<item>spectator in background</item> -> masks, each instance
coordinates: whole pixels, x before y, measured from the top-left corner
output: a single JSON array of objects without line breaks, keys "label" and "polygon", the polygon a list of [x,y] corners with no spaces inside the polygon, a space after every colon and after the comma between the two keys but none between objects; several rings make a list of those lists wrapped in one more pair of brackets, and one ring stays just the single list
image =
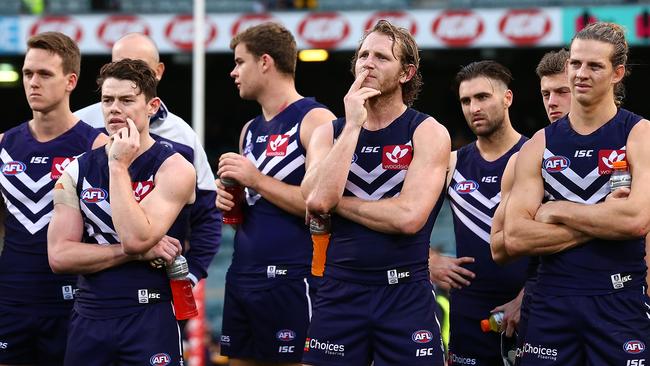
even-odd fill
[{"label": "spectator in background", "polygon": [[[215,206],[216,194],[216,188],[213,175],[204,150],[196,134],[184,120],[170,112],[166,105],[161,101],[159,111],[150,117],[149,129],[152,137],[162,143],[172,147],[194,165],[197,173],[197,197],[191,211],[190,224],[189,249],[185,255],[188,262],[191,279],[194,285],[201,279],[207,277],[207,270],[214,256],[218,250],[221,238],[221,215]],[[147,63],[154,72],[158,81],[162,79],[165,68],[164,64],[160,62],[157,47],[149,37],[140,33],[131,33],[124,36],[115,43],[112,50],[112,62],[128,58],[141,60]],[[75,115],[96,128],[103,129],[104,125],[100,102],[75,112]]]}]

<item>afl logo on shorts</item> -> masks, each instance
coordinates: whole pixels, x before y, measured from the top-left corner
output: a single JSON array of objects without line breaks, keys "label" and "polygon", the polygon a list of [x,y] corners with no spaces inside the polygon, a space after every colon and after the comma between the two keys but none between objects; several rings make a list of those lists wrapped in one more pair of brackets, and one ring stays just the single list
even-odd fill
[{"label": "afl logo on shorts", "polygon": [[293,331],[288,329],[284,329],[279,331],[276,333],[276,338],[281,341],[286,342],[288,342],[294,340],[297,334]]},{"label": "afl logo on shorts", "polygon": [[433,339],[433,333],[427,330],[417,330],[419,331],[415,331],[412,335],[412,340],[416,343],[420,343],[420,344],[424,343],[428,343],[432,341]]},{"label": "afl logo on shorts", "polygon": [[168,354],[164,353],[159,353],[152,356],[151,356],[150,360],[150,364],[153,366],[165,366],[170,364],[171,362],[171,358]]},{"label": "afl logo on shorts", "polygon": [[11,161],[2,165],[2,173],[7,176],[9,176],[16,175],[25,171],[27,166],[23,163],[19,161]]},{"label": "afl logo on shorts", "polygon": [[468,194],[473,192],[479,188],[479,184],[476,182],[472,180],[465,180],[467,181],[462,181],[456,184],[454,188],[455,191],[460,194]]},{"label": "afl logo on shorts", "polygon": [[107,192],[103,189],[99,188],[88,188],[81,192],[81,197],[80,197],[84,202],[89,203],[98,203],[105,200],[107,196]]},{"label": "afl logo on shorts", "polygon": [[636,340],[633,340],[626,342],[623,347],[625,352],[629,354],[639,354],[645,351],[645,345],[642,341]]},{"label": "afl logo on shorts", "polygon": [[554,173],[562,171],[569,167],[570,163],[569,159],[563,156],[553,156],[548,158],[543,161],[543,167],[546,171],[550,173]]}]

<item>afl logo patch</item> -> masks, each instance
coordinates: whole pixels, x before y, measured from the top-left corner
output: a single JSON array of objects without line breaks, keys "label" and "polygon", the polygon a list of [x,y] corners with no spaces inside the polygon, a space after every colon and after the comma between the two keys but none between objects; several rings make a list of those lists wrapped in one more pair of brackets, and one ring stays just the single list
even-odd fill
[{"label": "afl logo patch", "polygon": [[276,338],[281,341],[288,342],[294,340],[297,334],[293,331],[288,329],[284,329],[279,331],[276,334]]},{"label": "afl logo patch", "polygon": [[475,191],[479,188],[479,184],[476,182],[472,180],[467,180],[459,182],[455,185],[454,189],[457,193],[462,194],[467,194],[471,193]]},{"label": "afl logo patch", "polygon": [[171,356],[165,353],[159,353],[152,356],[151,356],[150,360],[150,364],[153,366],[166,366],[170,364],[171,362]]},{"label": "afl logo patch", "polygon": [[103,189],[99,188],[88,188],[81,192],[81,200],[82,200],[87,203],[98,203],[105,200],[107,196],[107,192]]},{"label": "afl logo patch", "polygon": [[2,173],[7,176],[9,176],[16,175],[25,171],[27,166],[23,163],[19,161],[11,161],[2,165]]},{"label": "afl logo patch", "polygon": [[550,173],[554,173],[559,172],[564,170],[570,166],[570,160],[563,156],[553,156],[548,158],[543,161],[543,167],[546,171]]}]

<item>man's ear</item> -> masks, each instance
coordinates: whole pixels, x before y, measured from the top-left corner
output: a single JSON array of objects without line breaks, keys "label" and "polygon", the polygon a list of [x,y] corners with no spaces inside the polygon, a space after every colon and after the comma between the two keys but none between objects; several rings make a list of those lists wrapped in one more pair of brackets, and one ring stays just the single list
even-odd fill
[{"label": "man's ear", "polygon": [[147,115],[150,117],[156,114],[159,108],[160,108],[161,102],[160,98],[156,97],[150,100],[147,104]]}]

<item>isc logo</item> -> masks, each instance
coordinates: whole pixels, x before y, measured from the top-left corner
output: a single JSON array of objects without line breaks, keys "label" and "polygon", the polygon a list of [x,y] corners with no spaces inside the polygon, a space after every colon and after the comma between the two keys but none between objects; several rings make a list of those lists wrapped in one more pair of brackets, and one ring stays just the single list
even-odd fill
[{"label": "isc logo", "polygon": [[564,170],[570,166],[570,160],[563,156],[553,156],[544,160],[543,167],[547,172],[552,173],[559,172]]},{"label": "isc logo", "polygon": [[170,364],[171,362],[171,358],[168,354],[164,353],[159,353],[152,356],[151,356],[150,360],[150,364],[153,366],[165,366]]},{"label": "isc logo", "polygon": [[278,353],[294,353],[295,347],[296,346],[280,346],[278,350]]},{"label": "isc logo", "polygon": [[434,354],[434,349],[432,348],[422,348],[416,350],[416,357],[431,356],[435,355]]},{"label": "isc logo", "polygon": [[433,340],[433,333],[427,330],[418,330],[412,334],[412,340],[417,343],[427,343]]},{"label": "isc logo", "polygon": [[379,152],[380,147],[378,146],[363,146],[361,149],[361,153],[375,153]]},{"label": "isc logo", "polygon": [[467,181],[462,181],[456,184],[454,188],[454,190],[460,194],[468,194],[473,192],[479,188],[479,184],[476,182],[472,180],[465,180]]},{"label": "isc logo", "polygon": [[256,143],[265,143],[267,141],[268,135],[264,135],[262,136],[258,136],[256,140]]},{"label": "isc logo", "polygon": [[645,344],[642,342],[638,340],[627,341],[623,346],[623,347],[626,353],[631,354],[638,354],[644,352],[645,348]]},{"label": "isc logo", "polygon": [[23,172],[27,169],[26,168],[25,164],[19,161],[12,161],[6,163],[2,165],[2,173],[5,175],[10,176],[18,174]]},{"label": "isc logo", "polygon": [[575,157],[592,157],[593,155],[593,150],[576,150],[574,156]]},{"label": "isc logo", "polygon": [[81,198],[84,202],[89,203],[97,203],[105,200],[107,196],[107,192],[103,189],[99,188],[88,188],[81,192]]},{"label": "isc logo", "polygon": [[486,176],[488,177],[483,177],[481,178],[481,182],[486,183],[497,183],[498,179],[498,176]]},{"label": "isc logo", "polygon": [[626,366],[645,366],[645,359],[634,359],[632,360],[627,360]]},{"label": "isc logo", "polygon": [[282,330],[281,330],[276,333],[276,337],[278,340],[286,342],[294,340],[297,334],[293,331],[288,329],[284,329]]},{"label": "isc logo", "polygon": [[6,342],[0,342],[0,349],[6,349],[8,347],[8,343]]}]

